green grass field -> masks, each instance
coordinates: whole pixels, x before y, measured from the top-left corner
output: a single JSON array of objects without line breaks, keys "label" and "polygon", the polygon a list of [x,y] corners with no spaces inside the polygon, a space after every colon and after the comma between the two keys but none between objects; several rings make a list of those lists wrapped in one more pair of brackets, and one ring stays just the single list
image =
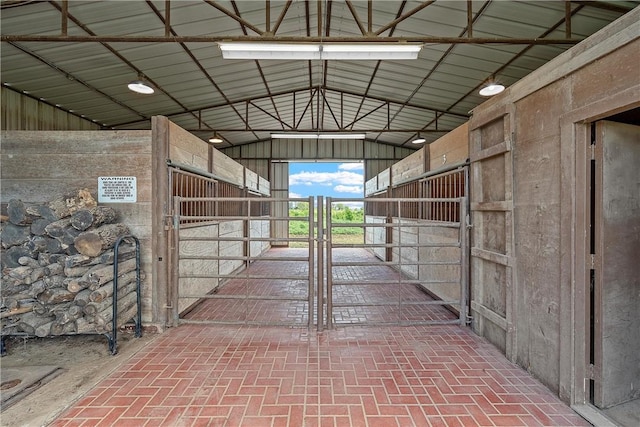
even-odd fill
[{"label": "green grass field", "polygon": [[[308,209],[303,203],[302,205],[290,210],[290,216],[294,217],[297,216],[305,219],[299,221],[293,220],[289,221],[289,233],[291,237],[298,238],[308,237],[309,232],[308,213]],[[364,232],[362,227],[332,227],[332,242],[346,244],[360,244],[364,243]],[[332,220],[339,223],[351,223],[358,225],[363,223],[364,212],[360,209],[351,209],[347,207],[341,207],[332,212]],[[307,242],[292,242],[289,247],[308,247]]]}]

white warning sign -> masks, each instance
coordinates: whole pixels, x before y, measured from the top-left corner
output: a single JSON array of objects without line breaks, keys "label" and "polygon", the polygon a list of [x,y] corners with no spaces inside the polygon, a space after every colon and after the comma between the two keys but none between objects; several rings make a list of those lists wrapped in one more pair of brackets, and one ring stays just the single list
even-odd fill
[{"label": "white warning sign", "polygon": [[98,202],[107,203],[135,203],[137,200],[137,188],[136,177],[128,176],[117,176],[115,177],[98,177]]}]

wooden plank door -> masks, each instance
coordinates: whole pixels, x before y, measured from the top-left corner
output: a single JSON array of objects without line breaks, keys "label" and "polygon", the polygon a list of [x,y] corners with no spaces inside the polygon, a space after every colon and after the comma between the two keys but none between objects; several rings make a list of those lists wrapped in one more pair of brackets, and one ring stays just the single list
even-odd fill
[{"label": "wooden plank door", "polygon": [[470,282],[471,286],[471,306],[474,330],[500,348],[508,358],[512,359],[514,351],[514,331],[512,327],[513,287],[512,259],[513,253],[513,186],[511,128],[511,115],[504,110],[481,122],[472,120],[470,126],[470,206],[473,225],[471,232]]},{"label": "wooden plank door", "polygon": [[635,399],[640,398],[640,126],[602,121],[596,124],[595,153],[595,189],[594,306],[594,403],[601,408],[606,408]]}]

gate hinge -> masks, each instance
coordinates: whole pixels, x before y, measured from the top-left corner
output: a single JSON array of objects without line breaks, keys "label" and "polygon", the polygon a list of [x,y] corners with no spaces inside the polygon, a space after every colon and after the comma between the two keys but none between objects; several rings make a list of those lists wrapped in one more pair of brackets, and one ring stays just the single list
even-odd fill
[{"label": "gate hinge", "polygon": [[591,144],[590,147],[590,160],[595,160],[595,144]]},{"label": "gate hinge", "polygon": [[595,256],[594,254],[590,254],[590,269],[593,270],[595,269]]},{"label": "gate hinge", "polygon": [[594,380],[599,380],[595,365],[593,364],[589,364],[587,368],[587,379]]}]

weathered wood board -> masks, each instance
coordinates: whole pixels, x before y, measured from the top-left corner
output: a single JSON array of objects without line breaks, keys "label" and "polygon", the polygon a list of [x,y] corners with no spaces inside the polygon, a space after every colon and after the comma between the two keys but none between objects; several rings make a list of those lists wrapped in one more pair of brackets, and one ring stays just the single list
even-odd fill
[{"label": "weathered wood board", "polygon": [[463,163],[469,158],[469,126],[467,122],[428,145],[429,153],[429,170],[434,171],[448,166],[452,164]]},{"label": "weathered wood board", "polygon": [[208,171],[208,163],[210,146],[206,142],[169,121],[169,155],[172,162],[181,164],[185,164],[204,171]]},{"label": "weathered wood board", "polygon": [[402,183],[408,182],[423,174],[425,172],[425,163],[424,159],[426,148],[422,148],[394,164],[391,168],[392,185],[395,186]]}]

